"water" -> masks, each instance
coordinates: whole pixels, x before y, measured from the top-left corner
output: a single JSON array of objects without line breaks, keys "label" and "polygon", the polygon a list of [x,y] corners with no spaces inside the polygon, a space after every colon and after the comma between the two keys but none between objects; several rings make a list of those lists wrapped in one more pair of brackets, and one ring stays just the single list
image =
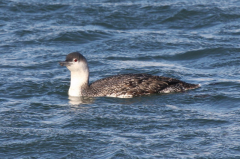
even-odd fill
[{"label": "water", "polygon": [[[32,0],[28,1],[14,0],[2,0],[0,4],[0,53],[1,58],[0,67],[0,158],[132,158],[240,158],[240,106],[240,75],[239,71],[240,49],[240,4],[238,0],[222,1],[192,1],[188,0],[138,1],[69,1],[65,0],[43,1]],[[59,66],[58,61],[64,60],[67,54],[79,50],[89,61],[91,81],[117,74],[130,73],[147,73],[176,78],[191,83],[201,83],[201,88],[182,93],[146,96],[127,99],[111,98],[75,99],[69,98],[67,94],[70,79],[69,72],[66,68]]]}]

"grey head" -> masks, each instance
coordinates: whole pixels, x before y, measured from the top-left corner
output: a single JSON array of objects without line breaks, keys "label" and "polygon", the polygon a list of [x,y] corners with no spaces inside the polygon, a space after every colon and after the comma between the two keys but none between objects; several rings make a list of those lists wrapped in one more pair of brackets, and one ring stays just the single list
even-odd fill
[{"label": "grey head", "polygon": [[80,62],[87,63],[87,61],[85,57],[81,54],[78,52],[73,52],[71,53],[66,56],[66,60],[64,61],[59,62],[60,65],[63,66],[70,66],[77,62],[79,63]]},{"label": "grey head", "polygon": [[68,92],[69,96],[81,96],[82,94],[82,88],[88,88],[89,80],[89,71],[87,62],[84,56],[82,55],[78,52],[75,52],[71,53],[66,56],[66,60],[58,63],[62,66],[66,66],[67,68],[71,73],[71,78],[70,87]]}]

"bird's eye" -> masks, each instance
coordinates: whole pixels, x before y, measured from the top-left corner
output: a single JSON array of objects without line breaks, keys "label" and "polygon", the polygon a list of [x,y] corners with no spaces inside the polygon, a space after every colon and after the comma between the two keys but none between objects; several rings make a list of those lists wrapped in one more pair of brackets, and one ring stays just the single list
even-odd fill
[{"label": "bird's eye", "polygon": [[74,58],[74,62],[77,62],[79,60],[75,59]]}]

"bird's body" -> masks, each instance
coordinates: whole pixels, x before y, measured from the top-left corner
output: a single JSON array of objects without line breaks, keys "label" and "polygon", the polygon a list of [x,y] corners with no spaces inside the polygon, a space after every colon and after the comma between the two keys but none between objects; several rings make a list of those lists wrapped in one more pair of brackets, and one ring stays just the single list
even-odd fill
[{"label": "bird's body", "polygon": [[80,96],[95,97],[106,96],[113,97],[128,98],[136,96],[147,95],[152,94],[163,93],[182,92],[186,90],[197,88],[200,86],[197,84],[190,84],[176,79],[165,77],[159,76],[155,76],[148,74],[125,74],[112,76],[98,80],[90,84],[89,83],[89,72],[87,62],[84,56],[77,52],[73,52],[75,53],[70,53],[67,57],[65,62],[60,62],[61,65],[65,65],[71,72],[71,82],[68,94],[71,96]]},{"label": "bird's body", "polygon": [[145,95],[161,93],[164,93],[179,92],[196,87],[196,85],[190,84],[171,78],[157,76],[153,76],[148,74],[122,74],[124,75],[119,75],[113,76],[98,80],[90,84],[88,91],[82,91],[87,94],[84,95],[87,96],[101,96],[122,97],[131,97]]}]

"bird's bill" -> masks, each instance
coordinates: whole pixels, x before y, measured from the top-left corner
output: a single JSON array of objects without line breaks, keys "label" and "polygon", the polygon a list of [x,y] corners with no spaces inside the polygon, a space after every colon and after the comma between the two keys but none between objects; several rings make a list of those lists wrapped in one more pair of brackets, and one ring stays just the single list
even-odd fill
[{"label": "bird's bill", "polygon": [[69,66],[73,63],[69,62],[63,61],[58,63],[62,66]]}]

